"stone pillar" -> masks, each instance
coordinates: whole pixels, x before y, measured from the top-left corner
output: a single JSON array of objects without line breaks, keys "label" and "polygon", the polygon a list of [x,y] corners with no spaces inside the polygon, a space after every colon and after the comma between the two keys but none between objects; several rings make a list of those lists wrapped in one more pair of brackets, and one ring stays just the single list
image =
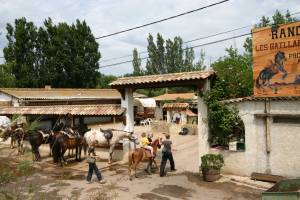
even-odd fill
[{"label": "stone pillar", "polygon": [[167,123],[171,123],[171,111],[169,110],[167,110]]},{"label": "stone pillar", "polygon": [[125,91],[125,101],[123,98],[121,102],[121,107],[126,108],[126,124],[125,131],[127,131],[132,132],[134,128],[134,120],[133,103],[133,89],[131,88],[126,88]]},{"label": "stone pillar", "polygon": [[[198,104],[198,137],[199,145],[198,143],[199,153],[199,168],[201,164],[201,156],[205,155],[205,154],[209,153],[208,132],[208,125],[207,110],[207,106],[204,101],[203,97],[201,97],[200,92],[199,90],[198,93],[197,100]],[[204,92],[209,90],[210,88],[210,81],[208,80],[206,80],[202,91]]]}]

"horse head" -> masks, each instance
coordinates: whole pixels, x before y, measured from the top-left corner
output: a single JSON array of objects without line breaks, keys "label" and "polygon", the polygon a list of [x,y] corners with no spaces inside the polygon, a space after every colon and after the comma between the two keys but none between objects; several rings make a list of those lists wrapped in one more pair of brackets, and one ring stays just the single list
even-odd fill
[{"label": "horse head", "polygon": [[12,134],[12,130],[11,126],[7,126],[6,128],[2,127],[0,127],[0,138],[4,139],[2,140],[4,141],[8,139]]},{"label": "horse head", "polygon": [[286,61],[285,53],[280,51],[278,51],[275,56],[275,63],[280,66],[283,66],[284,61]]}]

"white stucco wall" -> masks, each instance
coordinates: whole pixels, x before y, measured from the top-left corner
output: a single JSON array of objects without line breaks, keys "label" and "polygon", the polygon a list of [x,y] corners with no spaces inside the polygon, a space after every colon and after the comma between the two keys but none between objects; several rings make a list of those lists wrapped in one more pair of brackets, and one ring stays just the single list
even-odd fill
[{"label": "white stucco wall", "polygon": [[[234,104],[239,108],[239,113],[245,125],[245,152],[218,151],[220,150],[210,149],[210,152],[215,153],[221,152],[224,156],[225,160],[225,166],[223,169],[225,173],[230,173],[249,176],[252,172],[269,173],[276,175],[280,175],[288,177],[300,177],[300,153],[299,149],[300,145],[300,123],[274,123],[272,117],[270,124],[270,153],[267,153],[266,148],[266,127],[265,118],[261,117],[255,117],[254,114],[264,113],[265,105],[265,101],[247,101]],[[270,113],[273,114],[300,114],[300,101],[270,101],[271,108]]]},{"label": "white stucco wall", "polygon": [[0,101],[12,101],[12,96],[8,95],[4,93],[0,92]]}]

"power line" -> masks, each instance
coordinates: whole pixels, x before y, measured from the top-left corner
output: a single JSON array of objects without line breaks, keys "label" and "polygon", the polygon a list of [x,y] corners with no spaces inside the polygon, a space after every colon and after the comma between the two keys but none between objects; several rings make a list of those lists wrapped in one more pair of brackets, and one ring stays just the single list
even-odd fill
[{"label": "power line", "polygon": [[[240,27],[225,31],[210,35],[201,37],[186,41],[183,42],[183,44],[190,43],[192,42],[201,40],[206,39],[217,36],[232,32],[243,29],[254,26],[252,25],[246,25],[248,26],[244,26]],[[115,57],[107,59],[100,61],[99,62],[99,63],[103,63],[108,62],[113,60],[117,60],[123,58],[132,57],[132,54],[128,55],[121,56],[119,57]],[[300,11],[292,13],[289,15],[291,16],[295,15],[300,14]],[[139,55],[143,54],[148,53],[148,51],[142,51],[137,53],[141,54]],[[125,61],[123,62],[116,63],[119,64],[127,63],[130,61]],[[105,65],[105,67],[107,66],[111,66],[109,65]],[[112,66],[114,65],[113,63]],[[234,39],[233,37],[232,39]]]},{"label": "power line", "polygon": [[[210,35],[201,37],[186,41],[183,42],[183,44],[191,43],[192,42],[201,40],[206,39],[217,36],[232,32],[239,30],[241,30],[252,26],[253,25],[248,25],[246,26],[245,26],[229,30],[225,31]],[[131,55],[126,55],[118,57],[111,58],[100,61],[99,63],[102,63],[114,60],[118,60],[119,59],[128,57],[132,57],[132,53]],[[139,52],[139,54],[144,54],[148,52],[149,51],[143,51]]]},{"label": "power line", "polygon": [[[246,34],[236,35],[238,36],[229,37],[224,39],[218,40],[211,42],[206,43],[193,46],[182,49],[185,50],[193,48],[197,48],[209,45],[218,43],[233,39],[234,39],[246,36],[251,35],[251,33],[244,33]],[[117,63],[101,66],[98,68],[104,68],[113,66],[123,64],[132,62],[132,60],[129,60],[125,61]],[[141,58],[141,60],[144,60],[150,57],[149,56]],[[258,30],[257,32],[259,32]]]},{"label": "power line", "polygon": [[120,31],[112,33],[102,36],[97,37],[94,39],[100,39],[108,37],[130,31],[137,29],[138,29],[155,24],[165,21],[175,18],[192,13],[198,11],[221,4],[226,2],[230,0],[224,0],[219,2],[218,2],[202,7],[192,10],[182,13],[169,17],[155,21],[142,25],[131,28],[130,28]]}]

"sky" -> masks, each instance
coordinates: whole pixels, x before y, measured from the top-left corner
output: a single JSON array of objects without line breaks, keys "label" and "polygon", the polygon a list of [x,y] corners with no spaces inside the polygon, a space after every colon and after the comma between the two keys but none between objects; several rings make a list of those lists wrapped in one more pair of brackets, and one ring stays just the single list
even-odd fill
[{"label": "sky", "polygon": [[[133,71],[131,63],[122,64],[109,67],[103,67],[106,65],[127,61],[132,59],[132,57],[127,57],[120,59],[106,61],[113,58],[131,55],[134,47],[143,52],[147,49],[147,38],[149,34],[155,35],[158,33],[162,34],[165,39],[180,36],[185,42],[194,39],[245,26],[249,27],[234,32],[185,44],[189,47],[207,43],[226,38],[250,32],[251,26],[258,22],[262,15],[271,17],[277,9],[282,12],[288,10],[292,13],[299,12],[300,8],[299,0],[231,0],[222,4],[160,23],[140,29],[109,37],[97,40],[100,45],[99,50],[101,54],[100,65],[100,73],[109,74],[120,76]],[[107,0],[38,0],[0,0],[0,57],[3,57],[3,48],[7,45],[6,34],[6,24],[9,23],[13,24],[16,18],[26,17],[27,21],[31,21],[38,26],[42,26],[45,19],[51,17],[54,23],[65,22],[70,24],[75,22],[76,19],[85,20],[90,27],[95,37],[101,36],[144,24],[208,5],[222,0]],[[239,52],[243,52],[244,37],[223,42],[204,46],[194,49],[196,57],[198,58],[202,49],[205,53],[205,64],[208,66],[213,62],[226,54],[225,49],[231,46],[238,48]],[[5,62],[4,58],[0,58],[0,64]],[[300,19],[300,14],[293,16]],[[141,65],[145,67],[145,61]],[[148,56],[144,54],[140,57]]]}]

